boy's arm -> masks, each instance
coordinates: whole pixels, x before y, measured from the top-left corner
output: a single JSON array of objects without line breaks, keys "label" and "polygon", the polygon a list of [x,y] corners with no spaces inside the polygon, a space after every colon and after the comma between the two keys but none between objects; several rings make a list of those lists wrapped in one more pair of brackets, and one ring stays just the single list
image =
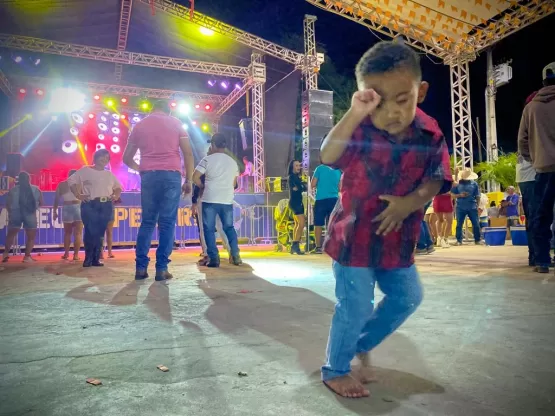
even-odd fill
[{"label": "boy's arm", "polygon": [[320,158],[323,164],[338,166],[337,163],[343,155],[351,142],[351,138],[358,127],[364,119],[372,114],[381,101],[381,97],[373,90],[355,91],[352,100],[351,107],[337,124],[326,137],[322,144],[321,149]]}]

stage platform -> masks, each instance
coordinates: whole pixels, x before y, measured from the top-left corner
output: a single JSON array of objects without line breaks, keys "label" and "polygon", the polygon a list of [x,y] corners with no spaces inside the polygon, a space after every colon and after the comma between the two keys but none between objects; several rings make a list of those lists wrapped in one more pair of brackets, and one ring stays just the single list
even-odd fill
[{"label": "stage platform", "polygon": [[[276,232],[273,211],[279,200],[288,197],[287,193],[252,194],[236,193],[235,198],[236,205],[234,209],[235,227],[241,242],[250,244],[275,242]],[[140,192],[123,192],[122,197],[122,203],[115,206],[114,217],[114,246],[132,246],[135,242],[141,218]],[[53,214],[54,192],[43,192],[44,206],[39,209],[37,215],[39,228],[36,241],[36,248],[57,248],[63,246],[63,224],[61,220],[61,207],[58,212],[60,216],[58,221],[53,221]],[[180,205],[176,227],[176,243],[180,245],[198,244],[198,229],[196,223],[191,214],[191,200],[189,196],[180,201]],[[4,246],[7,230],[6,192],[0,195],[0,246]],[[18,244],[22,246],[25,242],[24,232],[18,234]],[[156,235],[153,240],[158,240]]]},{"label": "stage platform", "polygon": [[[174,251],[170,267],[176,277],[166,285],[153,282],[152,278],[140,285],[133,282],[134,252],[121,251],[101,269],[82,269],[79,264],[59,261],[59,253],[42,255],[36,264],[21,264],[21,257],[13,257],[0,272],[0,415],[208,416],[262,416],[273,415],[320,416],[353,415],[550,416],[555,414],[555,333],[553,329],[554,276],[531,273],[525,247],[479,247],[468,245],[444,250],[416,259],[425,288],[425,302],[401,329],[377,348],[373,357],[379,380],[370,386],[371,398],[360,400],[339,399],[318,381],[334,304],[334,282],[328,256],[296,256],[267,252],[265,247],[241,247],[246,265],[238,268],[223,262],[221,269],[197,268],[198,249]],[[86,378],[98,378],[103,384],[98,387],[86,384]],[[166,374],[155,368],[163,364],[170,369]]]}]

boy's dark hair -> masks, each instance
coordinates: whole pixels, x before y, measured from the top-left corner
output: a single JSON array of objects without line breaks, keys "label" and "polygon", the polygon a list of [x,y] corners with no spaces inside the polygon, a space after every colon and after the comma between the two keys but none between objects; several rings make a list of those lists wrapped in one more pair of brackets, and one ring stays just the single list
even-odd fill
[{"label": "boy's dark hair", "polygon": [[110,154],[108,150],[104,149],[98,149],[93,155],[93,161],[96,162],[100,157],[107,156],[110,158]]},{"label": "boy's dark hair", "polygon": [[216,148],[221,149],[226,148],[227,146],[227,140],[225,136],[223,134],[219,133],[215,133],[211,138],[211,142]]},{"label": "boy's dark hair", "polygon": [[363,77],[374,74],[380,74],[399,69],[409,69],[419,79],[423,78],[420,65],[420,56],[412,49],[401,41],[383,41],[376,44],[365,53],[359,61],[355,70],[355,76],[359,82]]}]

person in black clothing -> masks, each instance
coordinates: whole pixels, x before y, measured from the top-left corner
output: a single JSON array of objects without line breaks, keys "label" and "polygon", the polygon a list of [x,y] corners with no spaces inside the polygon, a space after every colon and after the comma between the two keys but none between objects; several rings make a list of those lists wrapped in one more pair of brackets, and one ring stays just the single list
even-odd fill
[{"label": "person in black clothing", "polygon": [[305,225],[305,212],[302,193],[306,190],[306,183],[301,180],[301,163],[297,160],[292,160],[289,165],[288,171],[289,199],[289,207],[294,215],[295,225],[292,245],[291,248],[291,254],[296,254],[301,255],[305,253],[300,250],[299,245]]}]

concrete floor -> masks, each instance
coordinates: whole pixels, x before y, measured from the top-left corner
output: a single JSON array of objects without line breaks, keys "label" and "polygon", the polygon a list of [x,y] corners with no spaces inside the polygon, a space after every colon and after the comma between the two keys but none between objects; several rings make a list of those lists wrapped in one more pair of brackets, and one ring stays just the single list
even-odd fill
[{"label": "concrete floor", "polygon": [[[425,302],[400,330],[375,350],[373,358],[381,381],[371,386],[371,398],[360,400],[340,399],[322,386],[319,377],[334,301],[330,259],[324,256],[294,257],[245,248],[242,255],[247,264],[240,268],[225,264],[220,270],[201,270],[195,265],[197,250],[175,251],[171,266],[176,278],[167,285],[151,282],[136,284],[132,281],[133,252],[121,252],[102,269],[83,269],[77,264],[59,262],[59,254],[42,255],[34,265],[22,264],[17,257],[0,266],[0,415],[100,415],[104,416],[237,415],[458,415],[555,415],[555,276],[534,274],[527,266],[525,248],[462,246],[417,258],[426,291]],[[84,381],[90,377],[100,379],[104,385],[95,388]],[[155,368],[162,363],[170,369],[166,374]]]}]

